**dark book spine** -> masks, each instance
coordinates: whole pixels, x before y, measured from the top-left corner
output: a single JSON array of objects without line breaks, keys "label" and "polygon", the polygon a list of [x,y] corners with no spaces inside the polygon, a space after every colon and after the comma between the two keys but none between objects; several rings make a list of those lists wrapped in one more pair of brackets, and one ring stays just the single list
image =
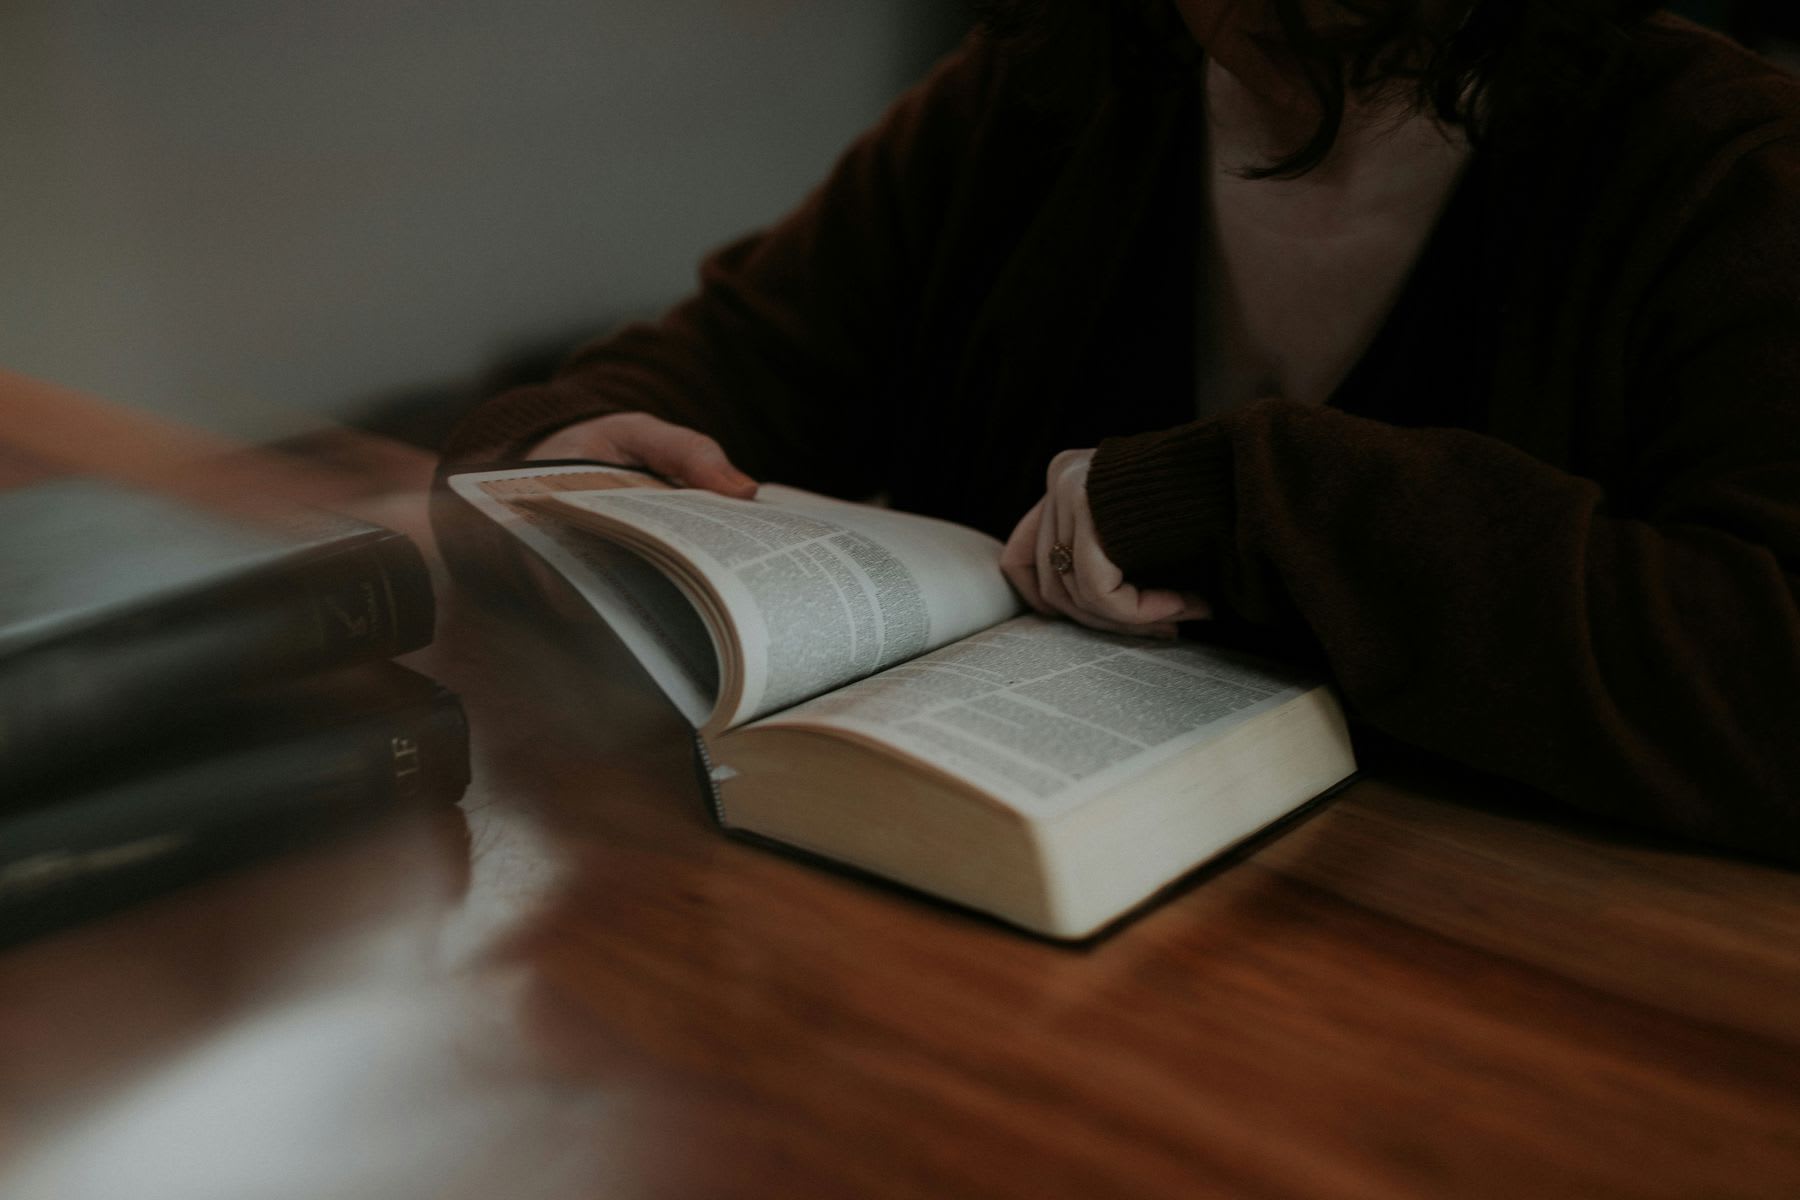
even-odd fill
[{"label": "dark book spine", "polygon": [[241,743],[196,759],[166,763],[141,775],[114,776],[0,821],[0,945],[9,944],[161,893],[227,869],[296,848],[393,813],[455,802],[469,780],[468,731],[460,703],[447,690],[431,689],[402,703],[294,732],[244,727]]},{"label": "dark book spine", "polygon": [[0,811],[23,800],[30,784],[75,765],[90,765],[95,754],[127,751],[210,707],[226,704],[245,687],[345,665],[391,657],[430,643],[435,609],[429,573],[416,546],[401,534],[385,530],[352,537],[251,576],[106,621],[0,664]]}]

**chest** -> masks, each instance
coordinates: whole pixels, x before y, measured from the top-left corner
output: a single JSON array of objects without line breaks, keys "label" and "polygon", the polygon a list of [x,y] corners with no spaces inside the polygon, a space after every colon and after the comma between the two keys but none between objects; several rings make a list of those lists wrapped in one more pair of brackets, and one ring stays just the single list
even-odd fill
[{"label": "chest", "polygon": [[1367,349],[1401,293],[1456,185],[1466,153],[1430,126],[1422,130],[1395,130],[1376,140],[1350,138],[1323,167],[1297,180],[1249,180],[1209,142],[1202,199],[1199,277],[1200,404],[1203,412],[1271,393],[1308,402],[1325,402]]}]

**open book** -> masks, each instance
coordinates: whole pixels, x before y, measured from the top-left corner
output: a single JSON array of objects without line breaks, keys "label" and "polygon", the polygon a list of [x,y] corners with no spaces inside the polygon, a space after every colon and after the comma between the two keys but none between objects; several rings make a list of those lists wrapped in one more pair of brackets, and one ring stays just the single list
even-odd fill
[{"label": "open book", "polygon": [[1204,645],[1108,635],[1022,612],[998,567],[1000,544],[984,534],[942,521],[765,484],[754,502],[665,486],[639,472],[593,465],[543,465],[451,475],[450,491],[502,528],[614,631],[697,731],[720,823],[863,869],[1057,938],[1086,937],[1194,867],[1286,816],[1355,771],[1343,715],[1329,688],[1280,665]]}]

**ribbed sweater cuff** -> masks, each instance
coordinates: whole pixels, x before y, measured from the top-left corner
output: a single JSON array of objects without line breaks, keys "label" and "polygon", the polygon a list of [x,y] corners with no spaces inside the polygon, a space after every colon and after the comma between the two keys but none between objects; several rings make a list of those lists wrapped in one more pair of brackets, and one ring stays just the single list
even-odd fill
[{"label": "ribbed sweater cuff", "polygon": [[1195,572],[1208,548],[1227,535],[1233,518],[1231,423],[1216,418],[1157,432],[1103,440],[1090,463],[1087,485],[1089,503],[1102,546],[1127,577],[1155,583],[1171,575],[1186,576]]}]

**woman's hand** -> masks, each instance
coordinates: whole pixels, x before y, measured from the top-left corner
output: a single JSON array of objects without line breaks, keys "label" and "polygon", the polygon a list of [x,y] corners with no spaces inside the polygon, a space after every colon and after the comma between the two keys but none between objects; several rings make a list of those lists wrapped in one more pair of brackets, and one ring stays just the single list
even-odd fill
[{"label": "woman's hand", "polygon": [[1003,551],[1001,563],[1006,578],[1032,608],[1046,615],[1062,614],[1082,624],[1108,632],[1173,638],[1178,621],[1210,618],[1212,607],[1199,595],[1167,589],[1140,589],[1128,583],[1100,546],[1085,490],[1092,449],[1064,451],[1053,460],[1047,472],[1046,494],[1017,525]]},{"label": "woman's hand", "polygon": [[645,413],[630,412],[605,415],[570,425],[546,437],[527,452],[527,459],[564,458],[592,459],[648,469],[681,486],[705,489],[736,498],[752,499],[758,484],[733,466],[715,439],[694,430],[670,423]]}]

